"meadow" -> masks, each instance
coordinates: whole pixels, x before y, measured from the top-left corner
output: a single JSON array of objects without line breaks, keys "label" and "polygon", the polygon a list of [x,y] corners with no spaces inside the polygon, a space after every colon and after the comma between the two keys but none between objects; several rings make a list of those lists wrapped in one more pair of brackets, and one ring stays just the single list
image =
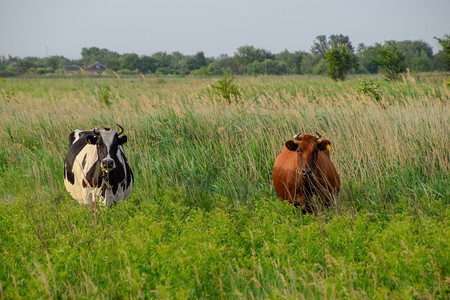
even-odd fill
[{"label": "meadow", "polygon": [[[323,77],[290,76],[237,77],[234,81],[241,94],[228,100],[214,93],[213,85],[218,78],[105,78],[93,77],[1,79],[0,88],[0,299],[75,298],[179,298],[362,299],[446,299],[450,298],[449,219],[450,113],[449,73],[406,75],[400,82],[388,82],[379,77],[363,78],[353,77],[343,82],[334,82]],[[68,134],[75,129],[88,129],[117,123],[123,126],[128,137],[125,152],[135,176],[135,187],[128,201],[97,213],[76,203],[65,190],[63,182],[63,161],[68,148]],[[313,134],[317,131],[332,142],[331,158],[340,174],[342,183],[338,206],[306,215],[277,198],[271,183],[272,166],[284,143],[298,132]],[[377,84],[376,93],[361,90],[360,79]]]}]

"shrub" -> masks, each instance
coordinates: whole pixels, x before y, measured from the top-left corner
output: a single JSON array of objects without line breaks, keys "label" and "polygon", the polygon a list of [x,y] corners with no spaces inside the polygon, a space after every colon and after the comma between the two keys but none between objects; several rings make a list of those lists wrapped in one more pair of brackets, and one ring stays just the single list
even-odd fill
[{"label": "shrub", "polygon": [[239,90],[236,85],[232,83],[235,77],[231,74],[227,73],[224,73],[223,78],[216,83],[218,84],[214,84],[211,86],[214,94],[219,95],[228,100],[229,101],[231,100],[231,96],[236,97],[238,97],[240,94]]},{"label": "shrub", "polygon": [[381,92],[379,89],[379,85],[374,83],[373,81],[369,81],[359,80],[359,82],[360,86],[358,90],[359,92],[368,96],[369,96],[377,101],[380,101],[381,99]]}]

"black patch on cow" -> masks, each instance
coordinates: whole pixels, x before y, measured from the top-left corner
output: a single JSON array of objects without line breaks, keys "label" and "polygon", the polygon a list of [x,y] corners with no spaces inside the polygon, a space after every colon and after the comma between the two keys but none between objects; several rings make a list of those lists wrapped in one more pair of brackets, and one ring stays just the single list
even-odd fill
[{"label": "black patch on cow", "polygon": [[87,172],[85,177],[87,181],[91,187],[95,187],[99,188],[100,187],[102,182],[101,180],[102,172],[100,166],[100,162],[98,159]]},{"label": "black patch on cow", "polygon": [[119,150],[121,155],[125,163],[126,175],[126,184],[125,188],[127,189],[130,187],[132,179],[133,180],[134,180],[134,176],[132,171],[124,154],[122,150],[120,148]]},{"label": "black patch on cow", "polygon": [[87,154],[85,154],[82,161],[82,166],[83,170],[86,164],[86,162]]},{"label": "black patch on cow", "polygon": [[65,165],[64,172],[64,178],[68,180],[73,186],[74,183],[74,174],[72,172],[68,172],[66,167]]}]

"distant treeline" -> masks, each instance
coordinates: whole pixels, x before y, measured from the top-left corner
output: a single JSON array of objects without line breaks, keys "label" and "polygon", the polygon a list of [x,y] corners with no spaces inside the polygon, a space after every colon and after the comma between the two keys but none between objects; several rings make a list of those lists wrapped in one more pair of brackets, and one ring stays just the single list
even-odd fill
[{"label": "distant treeline", "polygon": [[[232,57],[224,54],[219,57],[209,58],[201,51],[193,55],[184,55],[179,52],[158,52],[151,55],[140,55],[133,53],[120,54],[116,52],[95,47],[82,48],[80,60],[70,60],[62,56],[54,56],[42,58],[34,57],[0,57],[0,77],[17,76],[31,74],[65,74],[69,68],[63,66],[72,66],[71,70],[80,70],[78,66],[84,69],[97,61],[106,67],[106,72],[128,75],[140,74],[214,76],[228,73],[236,75],[249,74],[271,74],[275,75],[294,74],[325,74],[327,70],[326,52],[339,45],[345,45],[351,52],[354,62],[348,73],[355,74],[375,74],[379,72],[379,67],[376,62],[378,44],[367,46],[361,43],[355,49],[348,36],[340,35],[332,35],[328,37],[321,35],[315,39],[309,52],[301,51],[291,52],[286,50],[277,54],[272,53],[268,50],[247,45],[238,48]],[[434,54],[431,46],[423,41],[394,41],[384,42],[394,44],[402,52],[410,72],[449,71],[449,57],[448,36],[446,35],[444,40],[436,38],[444,48]]]}]

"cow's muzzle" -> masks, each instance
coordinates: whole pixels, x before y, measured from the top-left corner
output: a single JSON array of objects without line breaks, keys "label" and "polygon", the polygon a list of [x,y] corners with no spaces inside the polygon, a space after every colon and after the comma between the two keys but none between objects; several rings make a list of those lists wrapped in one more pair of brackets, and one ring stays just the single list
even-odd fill
[{"label": "cow's muzzle", "polygon": [[108,172],[114,169],[115,167],[115,165],[114,160],[113,160],[109,158],[106,158],[101,161],[101,167],[102,171]]}]

